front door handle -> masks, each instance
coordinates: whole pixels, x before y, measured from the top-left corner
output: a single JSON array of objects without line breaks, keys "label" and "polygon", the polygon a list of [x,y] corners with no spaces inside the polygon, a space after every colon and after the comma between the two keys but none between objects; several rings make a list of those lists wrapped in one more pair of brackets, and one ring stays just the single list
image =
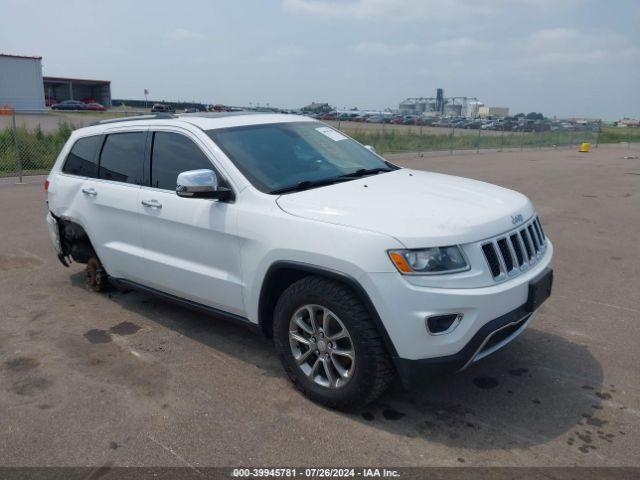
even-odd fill
[{"label": "front door handle", "polygon": [[142,205],[147,207],[154,208],[158,208],[158,209],[162,208],[162,204],[158,201],[154,199],[150,200],[143,200],[141,201]]},{"label": "front door handle", "polygon": [[82,188],[82,193],[89,196],[97,196],[97,191],[93,188]]}]

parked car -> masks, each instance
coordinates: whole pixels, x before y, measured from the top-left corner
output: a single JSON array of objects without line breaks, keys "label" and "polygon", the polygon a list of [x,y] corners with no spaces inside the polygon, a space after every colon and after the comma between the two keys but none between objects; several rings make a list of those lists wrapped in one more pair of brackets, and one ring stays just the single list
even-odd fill
[{"label": "parked car", "polygon": [[389,123],[390,119],[391,118],[383,115],[372,115],[368,117],[367,117],[365,121],[365,122],[370,123]]},{"label": "parked car", "polygon": [[326,120],[328,121],[337,119],[337,114],[334,112],[330,112],[320,115],[318,118],[322,120]]},{"label": "parked car", "polygon": [[85,103],[75,100],[66,100],[59,103],[53,105],[50,107],[54,110],[66,110],[81,111],[86,110],[87,107]]},{"label": "parked car", "polygon": [[415,115],[408,115],[404,117],[403,122],[404,125],[419,125],[420,123],[420,117],[419,117]]},{"label": "parked car", "polygon": [[106,111],[107,109],[102,104],[95,102],[94,103],[90,103],[86,104],[86,110],[99,111]]},{"label": "parked car", "polygon": [[47,107],[51,107],[59,102],[58,101],[58,100],[54,98],[50,97],[45,97],[45,106]]},{"label": "parked car", "polygon": [[174,113],[175,111],[174,107],[170,105],[164,104],[154,104],[151,109],[151,112],[156,113]]},{"label": "parked car", "polygon": [[359,115],[356,113],[340,113],[339,115],[338,113],[337,119],[343,121],[351,121],[356,117]]},{"label": "parked car", "polygon": [[553,278],[551,263],[553,248],[529,199],[520,193],[474,180],[398,167],[333,128],[307,117],[276,114],[222,115],[212,118],[205,114],[156,119],[143,116],[102,122],[73,132],[59,155],[45,183],[48,209],[47,225],[57,256],[66,267],[70,260],[86,264],[87,286],[101,292],[110,284],[136,288],[243,325],[272,339],[281,362],[292,383],[314,401],[343,410],[357,410],[383,393],[397,374],[406,386],[423,385],[436,374],[458,372],[508,344],[532,322],[540,305],[549,297]]}]

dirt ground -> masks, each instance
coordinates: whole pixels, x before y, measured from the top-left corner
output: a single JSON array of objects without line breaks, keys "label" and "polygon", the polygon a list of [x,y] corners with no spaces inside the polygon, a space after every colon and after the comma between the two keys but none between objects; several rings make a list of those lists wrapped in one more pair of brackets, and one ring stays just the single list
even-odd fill
[{"label": "dirt ground", "polygon": [[143,293],[120,291],[99,295],[85,290],[81,264],[65,269],[55,257],[46,229],[43,177],[30,177],[23,186],[8,178],[0,180],[0,466],[258,466],[272,465],[509,466],[640,466],[640,363],[638,359],[640,336],[640,160],[621,158],[639,151],[611,147],[584,154],[569,150],[389,156],[391,160],[409,167],[437,171],[484,180],[521,191],[531,198],[555,247],[555,290],[531,327],[511,345],[457,375],[426,385],[421,392],[405,392],[398,384],[365,411],[347,415],[319,407],[297,393],[285,377],[270,342],[237,326],[181,308]]}]

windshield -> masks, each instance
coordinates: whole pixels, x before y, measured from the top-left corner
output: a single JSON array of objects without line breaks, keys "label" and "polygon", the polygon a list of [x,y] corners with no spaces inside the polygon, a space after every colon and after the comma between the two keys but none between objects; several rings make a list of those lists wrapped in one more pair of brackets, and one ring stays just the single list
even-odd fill
[{"label": "windshield", "polygon": [[351,179],[366,173],[370,170],[374,173],[391,170],[395,168],[361,145],[337,131],[319,122],[292,122],[274,124],[254,125],[210,130],[206,132],[256,188],[267,193],[277,193],[281,190],[295,190],[298,185],[301,189]]}]

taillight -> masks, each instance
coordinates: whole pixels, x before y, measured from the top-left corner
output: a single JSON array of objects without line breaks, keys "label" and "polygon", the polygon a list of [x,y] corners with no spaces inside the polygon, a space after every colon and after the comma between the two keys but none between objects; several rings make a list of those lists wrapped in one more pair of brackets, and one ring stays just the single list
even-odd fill
[{"label": "taillight", "polygon": [[46,181],[45,179],[44,186],[45,192],[48,192],[48,190],[50,183],[48,179]]}]

